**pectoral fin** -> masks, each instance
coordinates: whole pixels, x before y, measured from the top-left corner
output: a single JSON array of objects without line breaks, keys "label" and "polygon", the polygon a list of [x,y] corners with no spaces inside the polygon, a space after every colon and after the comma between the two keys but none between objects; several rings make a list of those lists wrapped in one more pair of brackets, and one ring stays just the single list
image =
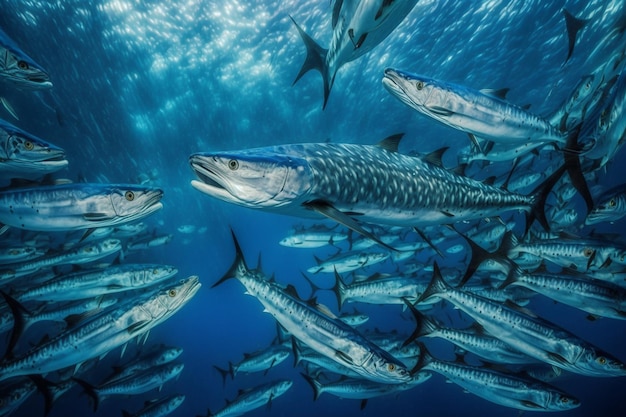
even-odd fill
[{"label": "pectoral fin", "polygon": [[380,245],[395,252],[398,250],[388,245],[379,239],[373,234],[365,229],[354,219],[342,212],[338,210],[330,204],[320,200],[305,203],[304,206],[321,214],[326,217],[327,217],[360,234],[376,242]]}]

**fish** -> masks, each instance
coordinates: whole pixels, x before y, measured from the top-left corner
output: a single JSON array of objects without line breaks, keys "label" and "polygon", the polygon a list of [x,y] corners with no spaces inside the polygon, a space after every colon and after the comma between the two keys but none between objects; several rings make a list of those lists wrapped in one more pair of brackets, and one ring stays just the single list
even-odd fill
[{"label": "fish", "polygon": [[49,89],[53,86],[47,71],[30,57],[0,28],[0,80],[12,85],[18,89],[27,90],[38,90]]},{"label": "fish", "polygon": [[122,410],[123,417],[164,417],[170,414],[180,406],[185,401],[185,395],[179,394],[174,394],[161,399],[152,401],[147,401],[143,409],[133,414],[125,410]]},{"label": "fish", "polygon": [[348,234],[341,231],[335,231],[334,228],[328,228],[322,225],[318,225],[310,229],[295,230],[280,241],[279,244],[283,246],[297,248],[317,248],[329,245],[334,246],[335,243],[347,240],[348,238]]},{"label": "fish", "polygon": [[553,126],[546,120],[522,108],[491,94],[464,86],[438,80],[428,77],[386,67],[382,81],[385,88],[395,97],[410,107],[427,116],[444,124],[472,135],[477,138],[493,142],[518,145],[522,143],[537,142],[541,143],[552,142],[565,147],[568,135]]},{"label": "fish", "polygon": [[568,37],[568,53],[565,62],[569,60],[572,55],[575,46],[577,34],[581,30],[586,26],[589,21],[588,19],[583,19],[577,18],[573,15],[565,8],[563,8],[562,11],[564,15]]},{"label": "fish", "polygon": [[315,274],[320,272],[327,273],[332,273],[336,271],[340,273],[353,271],[364,267],[378,264],[388,259],[390,255],[388,251],[369,251],[365,252],[359,251],[351,251],[333,256],[330,258],[323,261],[316,257],[315,258],[317,265],[307,269],[307,272]]},{"label": "fish", "polygon": [[75,381],[83,388],[85,392],[93,401],[94,413],[98,409],[103,400],[114,395],[135,395],[144,393],[163,386],[167,382],[179,376],[184,367],[184,363],[169,363],[141,371],[136,374],[134,374],[95,386],[82,379],[74,378]]},{"label": "fish", "polygon": [[288,357],[290,352],[289,348],[282,345],[272,345],[267,348],[253,353],[244,353],[244,359],[236,364],[229,362],[229,366],[227,370],[214,366],[215,369],[219,372],[223,379],[224,384],[228,374],[233,380],[237,373],[245,373],[264,372],[265,375],[271,368],[280,364]]},{"label": "fish", "polygon": [[53,302],[74,300],[145,288],[163,282],[177,274],[178,270],[173,266],[157,264],[125,264],[107,268],[103,270],[91,270],[61,275],[45,282],[43,284],[16,291],[11,295],[21,302],[36,300],[37,301],[49,301]]},{"label": "fish", "polygon": [[618,221],[626,215],[626,183],[609,189],[595,198],[595,203],[592,209],[587,215],[585,221],[585,225],[592,225],[604,222],[612,223]]},{"label": "fish", "polygon": [[424,347],[423,353],[416,368],[420,370],[436,372],[468,391],[480,397],[497,404],[521,410],[536,411],[565,411],[580,407],[580,401],[576,398],[555,387],[531,378],[502,372],[484,367],[471,366],[458,362],[447,362],[434,359]]},{"label": "fish", "polygon": [[1,119],[0,120],[0,178],[9,179],[13,178],[36,179],[60,170],[68,166],[68,161],[64,150]]},{"label": "fish", "polygon": [[129,251],[143,250],[148,249],[153,247],[162,246],[170,243],[173,238],[173,234],[166,234],[162,235],[151,235],[143,238],[133,239],[127,243],[126,248]]},{"label": "fish", "polygon": [[157,188],[118,184],[96,184],[71,183],[57,186],[40,186],[18,189],[11,189],[0,192],[0,223],[12,227],[27,230],[53,232],[92,229],[109,226],[115,226],[141,219],[162,208],[161,198],[164,192]]},{"label": "fish", "polygon": [[360,1],[352,0],[333,0],[332,36],[329,48],[325,49],[320,46],[298,25],[294,19],[290,16],[307,49],[307,55],[304,63],[293,83],[294,85],[304,74],[313,69],[319,71],[323,79],[324,96],[323,109],[325,109],[337,72],[341,66],[362,56],[379,44],[400,24],[417,3],[417,0],[390,1],[386,0]]},{"label": "fish", "polygon": [[214,287],[232,278],[236,278],[246,289],[246,293],[252,295],[260,301],[267,312],[273,316],[277,322],[296,338],[320,353],[360,374],[364,378],[385,383],[403,383],[410,380],[411,376],[404,365],[388,353],[371,342],[356,330],[337,319],[329,316],[327,310],[321,311],[296,297],[296,292],[293,285],[283,289],[277,283],[269,281],[261,272],[250,270],[246,264],[240,247],[233,232],[233,239],[236,251],[235,259],[231,267],[222,278],[213,285]]},{"label": "fish", "polygon": [[314,402],[318,399],[321,394],[328,393],[340,398],[353,399],[357,399],[362,400],[361,405],[362,410],[365,406],[368,399],[385,395],[396,394],[413,388],[417,385],[429,380],[432,375],[430,372],[419,372],[414,375],[413,380],[404,384],[383,384],[363,379],[349,378],[343,378],[338,381],[323,383],[309,375],[301,373],[303,377],[313,389]]},{"label": "fish", "polygon": [[265,405],[271,406],[271,402],[285,393],[291,388],[293,382],[289,380],[280,380],[263,384],[247,390],[240,390],[236,398],[227,402],[226,406],[215,414],[208,410],[206,417],[220,417],[237,416],[241,415]]},{"label": "fish", "polygon": [[494,302],[469,292],[453,288],[443,281],[438,267],[435,262],[433,277],[427,289],[416,303],[435,297],[446,300],[474,319],[491,335],[498,338],[523,353],[538,360],[581,375],[604,377],[626,376],[626,365],[616,358],[553,323],[539,317],[528,314],[528,311],[509,303]]},{"label": "fish", "polygon": [[135,373],[172,362],[182,354],[183,349],[179,347],[171,347],[160,344],[151,346],[148,350],[142,351],[134,358],[128,362],[122,365],[113,366],[113,374],[106,378],[103,382],[110,382],[116,379],[120,379]]},{"label": "fish", "polygon": [[100,314],[32,348],[18,357],[5,357],[0,363],[0,381],[17,376],[35,374],[44,374],[80,364],[91,359],[104,355],[114,348],[124,345],[132,339],[144,334],[152,328],[170,317],[187,303],[197,292],[201,285],[197,276],[192,276],[174,285],[170,285],[141,297],[135,298],[112,309],[106,310]]},{"label": "fish", "polygon": [[199,191],[224,201],[250,208],[302,217],[324,217],[329,218],[391,250],[395,250],[362,226],[362,222],[411,227],[445,224],[496,216],[510,210],[526,211],[527,229],[536,218],[548,231],[549,227],[544,211],[545,200],[551,188],[568,168],[564,164],[528,195],[514,193],[459,175],[419,158],[397,153],[400,135],[394,135],[382,141],[378,146],[351,144],[312,143],[285,145],[227,152],[198,153],[190,155],[190,164],[198,178],[190,183]]}]

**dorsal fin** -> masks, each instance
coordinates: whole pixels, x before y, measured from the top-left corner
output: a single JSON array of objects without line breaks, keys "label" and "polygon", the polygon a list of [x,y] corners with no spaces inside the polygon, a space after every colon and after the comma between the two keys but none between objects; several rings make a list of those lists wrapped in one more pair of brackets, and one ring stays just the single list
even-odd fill
[{"label": "dorsal fin", "polygon": [[480,92],[487,95],[498,98],[502,100],[506,100],[506,96],[510,89],[508,88],[503,88],[499,89],[481,89]]},{"label": "dorsal fin", "polygon": [[400,134],[395,134],[388,137],[384,139],[375,145],[389,151],[394,152],[398,152],[398,149],[400,141],[404,135],[404,133],[398,133]]},{"label": "dorsal fin", "polygon": [[423,160],[435,166],[443,168],[442,158],[444,153],[449,149],[448,145],[438,149],[425,155],[423,158]]},{"label": "dorsal fin", "polygon": [[284,291],[287,294],[299,300],[300,300],[300,298],[295,287],[291,284],[288,284]]},{"label": "dorsal fin", "polygon": [[516,311],[534,318],[538,318],[538,317],[535,313],[530,310],[519,305],[509,299],[508,299],[502,304],[507,307],[511,309]]}]

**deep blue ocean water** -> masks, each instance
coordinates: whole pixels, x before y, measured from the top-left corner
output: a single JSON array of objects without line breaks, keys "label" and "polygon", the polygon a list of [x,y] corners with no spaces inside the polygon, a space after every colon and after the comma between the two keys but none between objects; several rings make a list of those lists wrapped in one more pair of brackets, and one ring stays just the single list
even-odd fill
[{"label": "deep blue ocean water", "polygon": [[[151,229],[175,235],[170,244],[127,256],[129,261],[170,263],[180,269],[179,276],[199,275],[204,288],[182,311],[152,331],[147,344],[162,343],[183,347],[185,368],[179,380],[167,384],[161,393],[154,392],[134,398],[112,398],[105,401],[95,416],[118,416],[121,409],[138,411],[146,400],[174,392],[186,394],[186,401],[172,416],[194,416],[218,410],[240,390],[279,378],[293,379],[295,386],[268,409],[254,410],[250,416],[317,416],[321,415],[404,416],[519,416],[519,411],[498,406],[472,395],[436,375],[422,385],[401,394],[372,399],[361,412],[358,401],[337,399],[326,393],[314,403],[311,389],[289,359],[266,374],[239,375],[224,385],[214,366],[224,367],[270,344],[276,333],[274,319],[234,280],[214,289],[209,288],[229,267],[235,255],[229,228],[235,230],[250,265],[262,254],[263,270],[283,283],[293,283],[304,296],[311,291],[299,272],[314,264],[313,255],[326,256],[333,250],[305,251],[280,246],[277,242],[302,220],[232,206],[199,193],[188,184],[194,177],[187,160],[191,153],[301,142],[342,142],[372,144],[396,132],[406,132],[400,150],[426,152],[446,145],[452,148],[443,161],[455,164],[454,152],[467,144],[467,136],[417,114],[389,94],[381,85],[383,68],[390,66],[478,88],[510,87],[509,101],[529,105],[536,114],[549,115],[567,96],[579,78],[599,65],[586,59],[624,7],[620,1],[420,1],[404,21],[377,49],[339,69],[326,110],[322,111],[322,82],[316,72],[291,85],[304,59],[305,48],[288,16],[292,16],[322,45],[328,45],[331,31],[329,1],[135,1],[131,0],[65,1],[0,0],[0,27],[49,72],[55,87],[49,92],[27,93],[1,87],[20,117],[17,126],[65,148],[70,165],[58,175],[75,181],[133,183],[146,174],[165,192],[163,209],[146,220]],[[536,296],[528,307],[625,361],[626,327],[620,320],[585,320],[587,314]],[[553,383],[581,400],[580,408],[566,412],[570,416],[617,416],[625,414],[625,378],[594,378],[572,375]],[[398,306],[357,306],[371,317],[368,327],[411,332],[414,323]],[[93,415],[88,399],[75,387],[56,402],[50,416]],[[567,38],[561,8],[592,20],[580,35],[572,58],[563,66],[567,50]],[[608,186],[623,182],[625,154],[621,152],[601,181]],[[15,415],[34,416],[43,414],[43,401],[36,395]],[[120,362],[118,349],[105,358],[93,375],[106,375],[110,365]],[[184,224],[207,228],[206,233],[183,234],[176,229]],[[336,304],[331,292],[322,292],[319,299],[336,311]],[[624,219],[609,230],[626,235]]]}]

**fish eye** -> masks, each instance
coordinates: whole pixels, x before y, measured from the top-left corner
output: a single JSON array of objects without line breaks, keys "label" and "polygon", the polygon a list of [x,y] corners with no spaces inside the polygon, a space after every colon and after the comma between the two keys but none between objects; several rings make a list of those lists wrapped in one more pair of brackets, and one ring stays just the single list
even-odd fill
[{"label": "fish eye", "polygon": [[24,146],[27,150],[31,150],[34,149],[34,144],[30,141],[26,141],[25,143],[24,141]]},{"label": "fish eye", "polygon": [[153,273],[154,275],[158,274],[159,271],[156,267],[154,270],[153,268]]},{"label": "fish eye", "polygon": [[395,364],[391,363],[390,362],[387,366],[388,371],[393,372],[396,368]]},{"label": "fish eye", "polygon": [[561,402],[565,404],[569,402],[569,398],[565,397],[566,396],[561,396]]},{"label": "fish eye", "polygon": [[585,257],[590,257],[593,253],[594,252],[593,249],[589,248],[585,248],[583,253]]},{"label": "fish eye", "polygon": [[29,68],[29,64],[24,61],[18,61],[17,65],[19,66],[17,67],[23,70],[28,70]]},{"label": "fish eye", "polygon": [[169,297],[174,297],[178,294],[177,293],[176,289],[170,289],[168,292]]},{"label": "fish eye", "polygon": [[422,90],[424,86],[424,82],[420,81],[419,80],[416,84],[417,91],[418,90]]},{"label": "fish eye", "polygon": [[233,171],[238,169],[239,165],[238,161],[233,159],[231,159],[228,163],[228,167]]},{"label": "fish eye", "polygon": [[607,363],[607,359],[604,357],[602,356],[598,358],[597,361],[599,364],[604,365]]},{"label": "fish eye", "polygon": [[611,207],[615,207],[616,205],[616,201],[615,199],[611,199],[609,202],[609,206]]},{"label": "fish eye", "polygon": [[127,201],[133,201],[135,197],[135,196],[134,192],[130,191],[126,191],[125,193],[125,197]]}]

